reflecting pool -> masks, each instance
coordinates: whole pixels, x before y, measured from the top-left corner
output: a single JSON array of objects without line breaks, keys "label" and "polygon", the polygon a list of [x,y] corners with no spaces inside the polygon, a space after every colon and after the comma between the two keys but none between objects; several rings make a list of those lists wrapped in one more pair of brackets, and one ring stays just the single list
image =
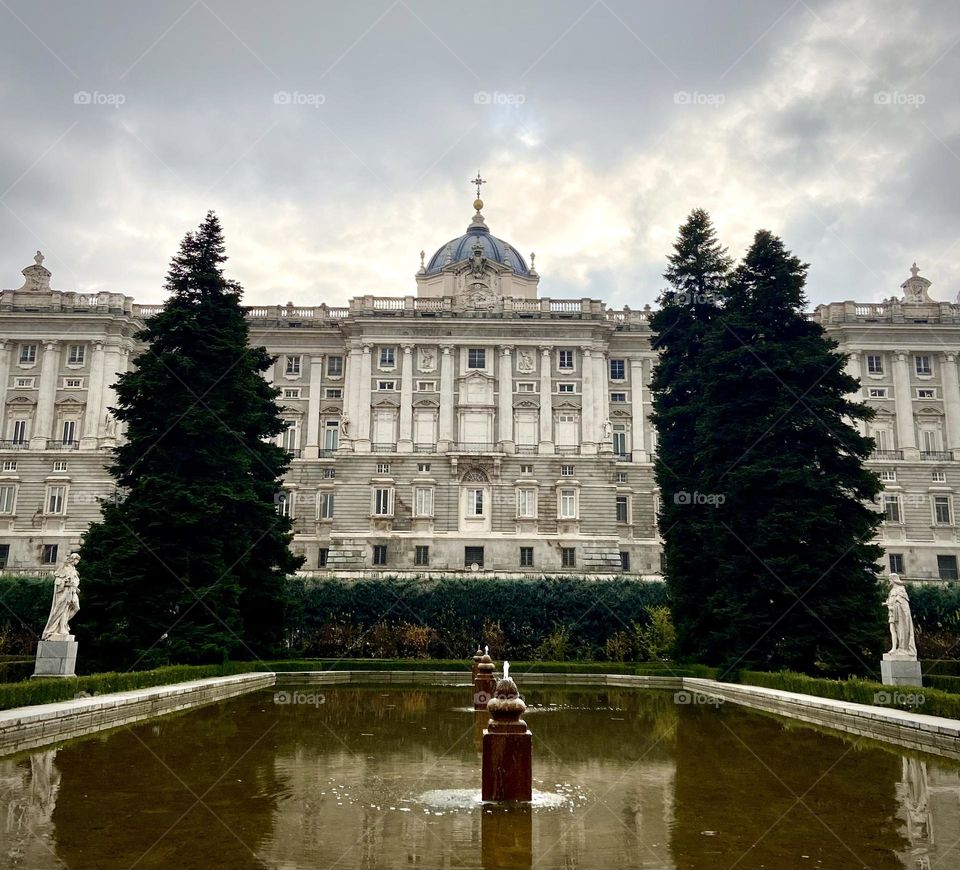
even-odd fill
[{"label": "reflecting pool", "polygon": [[505,808],[480,805],[480,736],[487,717],[469,712],[470,688],[388,686],[272,690],[0,760],[0,867],[32,868],[311,867],[351,868],[518,867],[555,868],[960,868],[960,764],[851,736],[842,736],[737,707],[676,704],[671,692],[526,687],[527,721],[534,735],[534,806]]}]

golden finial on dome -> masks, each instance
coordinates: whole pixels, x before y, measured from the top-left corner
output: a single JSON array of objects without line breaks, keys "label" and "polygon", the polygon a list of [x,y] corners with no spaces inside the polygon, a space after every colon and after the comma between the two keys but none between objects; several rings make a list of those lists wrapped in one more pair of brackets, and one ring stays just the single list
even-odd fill
[{"label": "golden finial on dome", "polygon": [[478,197],[474,202],[474,207],[476,211],[480,211],[484,205],[483,200]]}]

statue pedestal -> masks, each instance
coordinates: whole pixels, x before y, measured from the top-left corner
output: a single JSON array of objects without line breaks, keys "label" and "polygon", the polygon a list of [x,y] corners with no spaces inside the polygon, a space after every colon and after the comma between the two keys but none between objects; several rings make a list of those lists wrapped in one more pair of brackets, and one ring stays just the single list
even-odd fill
[{"label": "statue pedestal", "polygon": [[921,665],[919,661],[915,659],[898,657],[885,654],[881,662],[881,675],[883,684],[897,686],[909,686],[922,687]]},{"label": "statue pedestal", "polygon": [[38,645],[36,657],[34,677],[75,677],[75,665],[77,656],[78,642],[72,640],[41,640]]}]

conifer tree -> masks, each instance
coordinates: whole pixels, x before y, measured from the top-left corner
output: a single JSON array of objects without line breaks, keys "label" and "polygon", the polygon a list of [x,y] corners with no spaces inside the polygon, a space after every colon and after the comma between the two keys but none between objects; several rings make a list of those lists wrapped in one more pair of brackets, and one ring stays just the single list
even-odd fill
[{"label": "conifer tree", "polygon": [[777,236],[761,229],[725,292],[722,313],[712,322],[703,353],[705,365],[698,409],[700,427],[697,442],[703,486],[717,497],[709,507],[711,588],[700,604],[713,615],[711,628],[701,639],[701,659],[730,668],[789,669],[845,675],[875,667],[883,634],[882,593],[876,577],[881,550],[873,541],[881,517],[869,506],[880,490],[879,478],[863,466],[873,443],[849,423],[871,419],[873,411],[849,399],[859,383],[844,370],[845,359],[820,325],[804,317],[806,265],[790,253]]},{"label": "conifer tree", "polygon": [[661,496],[659,523],[664,544],[665,572],[677,637],[677,654],[682,658],[701,658],[701,639],[709,629],[711,615],[702,605],[711,582],[713,562],[705,541],[710,529],[706,505],[700,502],[703,469],[695,438],[702,413],[701,386],[704,365],[704,342],[718,311],[717,302],[728,281],[731,262],[718,240],[707,212],[696,208],[682,225],[664,276],[669,284],[660,297],[660,309],[652,316],[653,346],[661,354],[652,376],[653,419],[658,435],[654,474]]},{"label": "conifer tree", "polygon": [[110,668],[147,667],[167,663],[220,661],[232,655],[249,657],[269,653],[281,639],[285,577],[303,562],[289,551],[291,522],[276,511],[275,497],[290,454],[270,441],[285,428],[275,400],[279,393],[261,377],[273,362],[263,347],[251,347],[239,284],[224,277],[225,248],[219,220],[210,212],[197,231],[186,235],[166,277],[168,301],[137,336],[147,346],[117,383],[114,416],[126,426],[126,440],[115,450],[111,472],[117,483],[117,497],[103,504],[101,521],[92,525],[83,538],[80,566],[84,602],[76,628],[88,667]]}]

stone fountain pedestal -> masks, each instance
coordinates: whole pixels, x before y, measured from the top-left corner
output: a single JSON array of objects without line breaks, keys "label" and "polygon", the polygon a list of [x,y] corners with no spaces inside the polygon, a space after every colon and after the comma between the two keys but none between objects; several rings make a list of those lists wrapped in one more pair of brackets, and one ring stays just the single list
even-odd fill
[{"label": "stone fountain pedestal", "polygon": [[474,681],[474,709],[482,711],[487,710],[488,702],[493,698],[497,684],[494,674],[495,667],[487,650],[476,665],[477,671]]},{"label": "stone fountain pedestal", "polygon": [[515,683],[509,676],[509,663],[504,662],[504,677],[497,683],[494,696],[490,701],[487,708],[491,718],[483,737],[482,768],[482,800],[487,801],[517,801],[530,802],[532,798],[532,735],[521,716],[526,710],[525,702],[520,697]]}]

